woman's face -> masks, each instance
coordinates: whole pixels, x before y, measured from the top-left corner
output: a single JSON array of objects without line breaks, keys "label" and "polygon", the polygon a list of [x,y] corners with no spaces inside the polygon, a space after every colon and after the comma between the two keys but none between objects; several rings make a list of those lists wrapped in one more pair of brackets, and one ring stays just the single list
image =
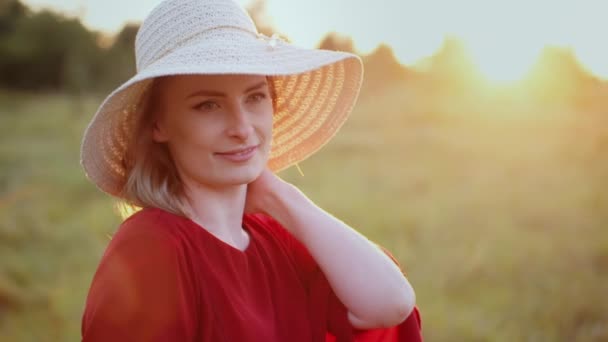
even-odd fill
[{"label": "woman's face", "polygon": [[211,187],[217,187],[246,184],[251,182],[259,176],[265,167],[269,156],[273,121],[273,106],[270,91],[266,77],[249,75],[182,75],[163,78],[158,86],[160,108],[156,109],[156,121],[153,127],[153,139],[157,142],[167,143],[171,155],[182,180],[188,185]]}]

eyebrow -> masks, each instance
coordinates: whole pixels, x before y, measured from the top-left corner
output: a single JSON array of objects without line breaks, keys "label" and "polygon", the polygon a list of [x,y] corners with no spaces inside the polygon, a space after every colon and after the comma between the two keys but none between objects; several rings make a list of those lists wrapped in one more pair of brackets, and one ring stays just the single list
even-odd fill
[{"label": "eyebrow", "polygon": [[[187,99],[196,96],[208,96],[223,97],[228,96],[224,93],[216,91],[208,90],[200,90],[191,94],[186,97]],[[267,85],[267,81],[262,81],[246,89],[244,92],[245,93],[261,88],[266,85]]]}]

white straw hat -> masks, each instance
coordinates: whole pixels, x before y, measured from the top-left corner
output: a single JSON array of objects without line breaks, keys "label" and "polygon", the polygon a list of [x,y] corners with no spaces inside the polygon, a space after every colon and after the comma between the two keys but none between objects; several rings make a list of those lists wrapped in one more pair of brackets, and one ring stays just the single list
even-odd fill
[{"label": "white straw hat", "polygon": [[81,151],[81,163],[89,179],[105,192],[118,197],[126,180],[125,155],[128,140],[134,130],[137,117],[141,114],[142,99],[155,77],[184,74],[239,74],[266,75],[273,82],[277,98],[273,127],[273,138],[268,166],[275,171],[279,171],[310,156],[332,138],[345,121],[358,97],[364,69],[359,57],[351,53],[297,47],[277,38],[260,35],[248,14],[234,0],[166,0],[153,9],[138,31],[135,46],[137,74],[112,92],[103,102],[85,131]]}]

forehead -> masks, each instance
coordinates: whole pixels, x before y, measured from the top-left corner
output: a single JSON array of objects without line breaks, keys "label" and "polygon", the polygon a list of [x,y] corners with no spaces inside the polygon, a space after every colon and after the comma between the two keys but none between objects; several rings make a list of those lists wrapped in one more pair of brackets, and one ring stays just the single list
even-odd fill
[{"label": "forehead", "polygon": [[228,94],[235,93],[243,93],[249,88],[262,82],[266,81],[266,76],[258,75],[176,75],[163,78],[162,82],[163,86],[163,93],[180,94],[204,90],[226,93]]}]

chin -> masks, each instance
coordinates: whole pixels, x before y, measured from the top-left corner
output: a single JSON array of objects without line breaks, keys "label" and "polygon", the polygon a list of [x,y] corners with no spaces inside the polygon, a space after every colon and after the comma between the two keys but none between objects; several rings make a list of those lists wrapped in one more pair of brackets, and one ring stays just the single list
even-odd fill
[{"label": "chin", "polygon": [[230,185],[239,185],[248,184],[252,182],[258,178],[264,170],[263,166],[255,165],[248,165],[244,167],[235,168],[231,170],[227,170],[221,177],[224,178],[224,182]]}]

